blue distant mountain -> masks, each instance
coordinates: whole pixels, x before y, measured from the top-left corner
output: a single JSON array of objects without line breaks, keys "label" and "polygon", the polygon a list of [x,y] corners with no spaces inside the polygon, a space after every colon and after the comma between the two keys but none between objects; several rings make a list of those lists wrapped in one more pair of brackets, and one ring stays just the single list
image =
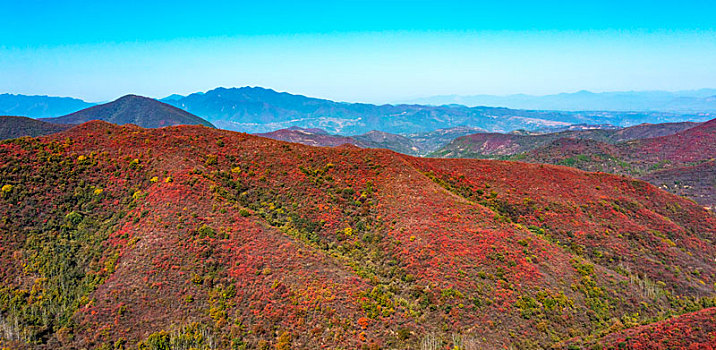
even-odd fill
[{"label": "blue distant mountain", "polygon": [[37,96],[33,96],[9,94],[0,94],[0,115],[24,116],[35,118],[47,118],[60,116],[72,113],[95,105],[94,103],[90,103],[79,99],[67,97]]},{"label": "blue distant mountain", "polygon": [[690,113],[709,112],[716,112],[716,89],[693,90],[672,92],[662,91],[645,91],[607,92],[597,93],[586,91],[539,96],[520,94],[502,96],[488,95],[448,95],[427,97],[405,101],[407,103],[434,105],[444,105],[457,104],[469,106],[486,106],[524,109],[574,111],[652,111]]},{"label": "blue distant mountain", "polygon": [[[714,117],[707,113],[683,113],[652,111],[630,112],[589,111],[585,112],[559,111],[537,108],[530,110],[483,106],[470,107],[458,104],[442,105],[422,105],[416,104],[394,105],[376,105],[360,103],[348,103],[308,97],[257,87],[219,88],[202,93],[196,93],[180,98],[173,96],[162,101],[207,119],[219,128],[254,133],[262,133],[295,126],[306,128],[320,128],[334,134],[353,135],[366,133],[375,130],[398,134],[418,133],[460,126],[475,127],[494,132],[502,132],[520,129],[533,130],[560,128],[575,124],[610,124],[618,126],[629,126],[644,123],[655,123],[689,121],[704,121]],[[574,110],[588,110],[591,108],[577,108],[575,103]],[[591,95],[588,91],[577,95]],[[564,94],[568,100],[569,94]]]},{"label": "blue distant mountain", "polygon": [[[650,96],[653,101],[663,100],[672,93],[651,92],[595,94],[586,91],[573,94],[552,95],[553,101],[561,100],[561,109],[573,109],[559,111],[559,106],[544,104],[525,109],[484,106],[464,106],[470,101],[457,100],[448,105],[422,105],[418,104],[384,105],[339,102],[276,91],[259,87],[243,87],[239,88],[218,88],[205,92],[194,93],[186,96],[172,95],[161,101],[209,121],[217,127],[230,130],[254,133],[268,132],[293,126],[305,128],[319,128],[333,134],[354,135],[364,134],[373,130],[405,135],[459,127],[479,128],[491,132],[504,132],[521,129],[529,131],[563,129],[575,124],[588,125],[608,124],[623,127],[646,123],[657,123],[691,121],[705,121],[716,117],[716,111],[688,111],[666,112],[658,110],[665,107],[654,102],[653,110],[635,111],[610,111],[606,108],[598,108],[589,102],[598,98],[627,101],[639,97],[644,104],[644,96]],[[14,115],[35,118],[48,118],[68,115],[94,105],[78,99],[58,97],[13,95],[0,95],[0,115]],[[683,106],[688,101],[703,101],[703,104],[716,103],[716,90],[699,90],[679,98]],[[117,120],[133,120],[136,116],[126,114]],[[514,98],[531,99],[535,97],[520,95]],[[92,118],[102,119],[110,115],[96,115]],[[634,103],[631,108],[638,110],[641,106]],[[168,110],[165,106],[157,110]]]}]

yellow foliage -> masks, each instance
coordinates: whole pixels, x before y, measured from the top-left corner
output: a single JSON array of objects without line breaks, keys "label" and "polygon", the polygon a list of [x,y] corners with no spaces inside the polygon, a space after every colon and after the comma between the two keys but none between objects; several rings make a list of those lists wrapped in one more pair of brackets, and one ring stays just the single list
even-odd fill
[{"label": "yellow foliage", "polygon": [[291,333],[287,332],[283,332],[278,338],[275,347],[276,350],[289,350],[291,347]]},{"label": "yellow foliage", "polygon": [[173,178],[170,176],[168,177],[166,177],[164,181],[165,183],[169,183],[173,182]]},{"label": "yellow foliage", "polygon": [[94,191],[94,195],[99,195],[103,193],[103,189],[99,188],[96,188]]},{"label": "yellow foliage", "polygon": [[3,188],[1,189],[3,193],[7,193],[13,190],[13,185],[7,184],[1,187]]},{"label": "yellow foliage", "polygon": [[81,155],[76,159],[81,162],[82,161],[86,160],[88,158],[84,155]]},{"label": "yellow foliage", "polygon": [[158,182],[158,178],[159,177],[155,176],[151,178],[150,181],[151,183],[155,183]]}]

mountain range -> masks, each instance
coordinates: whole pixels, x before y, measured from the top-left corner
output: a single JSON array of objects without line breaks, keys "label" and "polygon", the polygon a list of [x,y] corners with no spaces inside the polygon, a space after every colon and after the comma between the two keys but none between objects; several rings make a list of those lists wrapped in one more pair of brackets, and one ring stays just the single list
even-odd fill
[{"label": "mountain range", "polygon": [[483,131],[483,129],[467,127],[458,127],[446,129],[441,129],[426,133],[420,133],[404,135],[392,134],[375,130],[360,135],[348,136],[330,134],[325,130],[314,128],[310,129],[295,127],[278,130],[267,133],[257,133],[256,135],[273,139],[299,143],[314,146],[326,146],[333,147],[348,144],[363,148],[385,148],[404,154],[422,156],[429,154],[457,137]]},{"label": "mountain range", "polygon": [[31,96],[16,94],[0,94],[0,115],[22,116],[36,118],[46,118],[59,116],[71,113],[93,106],[94,104],[79,99],[67,97],[35,96]]},{"label": "mountain range", "polygon": [[[9,348],[261,348],[400,348],[611,348],[649,349],[655,340],[662,346],[684,344],[704,348],[713,344],[716,268],[716,218],[697,204],[634,178],[552,165],[489,160],[417,158],[382,149],[312,147],[198,125],[173,126],[154,129],[92,121],[52,135],[1,141],[0,145],[0,337]],[[709,131],[701,123],[690,134],[658,142],[665,146]],[[653,141],[639,141],[645,151],[657,146]],[[667,146],[668,154],[687,151]],[[693,151],[711,145],[698,143]],[[691,156],[674,157],[686,163]]]},{"label": "mountain range", "polygon": [[713,114],[703,113],[684,114],[661,112],[568,112],[533,110],[520,110],[491,107],[468,107],[460,105],[429,106],[423,105],[376,105],[356,103],[345,103],[290,94],[257,87],[219,88],[202,93],[196,93],[181,98],[174,96],[165,102],[201,116],[223,129],[250,132],[268,132],[292,126],[307,128],[320,128],[332,133],[347,135],[364,133],[375,130],[396,134],[406,134],[432,131],[437,129],[461,126],[476,127],[490,131],[504,132],[519,129],[534,130],[549,127],[562,127],[574,124],[611,124],[619,126],[629,126],[647,122],[705,121],[713,118]]},{"label": "mountain range", "polygon": [[675,123],[645,124],[624,128],[589,128],[556,132],[541,132],[537,133],[525,132],[515,132],[507,134],[501,133],[477,133],[456,138],[437,151],[431,156],[458,158],[496,158],[513,155],[529,151],[547,145],[556,140],[565,138],[594,140],[609,143],[616,143],[625,141],[669,135],[697,126],[699,123],[689,122]]},{"label": "mountain range", "polygon": [[[711,180],[716,172],[713,162],[716,152],[707,146],[698,146],[704,142],[713,142],[713,130],[708,130],[695,137],[688,137],[646,149],[630,146],[642,143],[631,140],[646,140],[671,135],[680,136],[682,131],[697,130],[698,123],[683,122],[679,123],[645,124],[624,128],[607,125],[573,125],[562,127],[565,131],[553,132],[517,130],[509,134],[489,133],[482,129],[462,126],[429,132],[400,135],[374,130],[360,135],[346,136],[331,134],[323,129],[294,127],[258,135],[275,139],[317,146],[336,146],[348,144],[363,148],[386,148],[408,155],[471,158],[496,158],[574,166],[591,171],[605,171],[639,177],[676,194],[687,196],[708,208],[716,206],[715,183]],[[112,102],[88,108],[65,116],[40,120],[16,117],[2,117],[0,125],[0,139],[44,135],[66,130],[70,125],[95,120],[104,120],[121,125],[130,124],[152,128],[180,125],[202,125],[214,127],[211,123],[197,116],[153,99],[132,95],[128,95]],[[673,157],[682,157],[688,152],[681,150],[685,147],[696,153],[686,162]],[[654,156],[653,152],[665,152],[667,146],[675,152]],[[182,97],[174,96],[173,100],[180,101]],[[289,100],[297,97],[286,94]]]},{"label": "mountain range", "polygon": [[[716,116],[713,112],[690,112],[682,113],[655,111],[632,112],[590,111],[569,112],[563,111],[513,109],[497,107],[450,105],[435,106],[423,105],[379,105],[338,102],[292,94],[256,87],[219,88],[186,96],[173,95],[161,101],[200,117],[223,129],[253,133],[264,133],[296,126],[304,128],[320,128],[332,134],[353,135],[363,134],[373,130],[402,135],[431,132],[435,130],[464,126],[478,128],[493,132],[507,132],[520,129],[535,130],[565,128],[575,124],[609,124],[622,127],[646,123],[656,123],[711,120]],[[32,108],[37,102],[27,103],[29,96],[5,95],[12,100],[13,108],[7,110],[0,109],[0,114],[17,115],[36,118],[46,116],[33,113]],[[44,98],[35,96],[32,100]]]},{"label": "mountain range", "polygon": [[436,96],[410,100],[406,103],[433,105],[444,105],[457,104],[469,106],[484,106],[503,107],[520,109],[576,111],[594,110],[605,111],[654,111],[696,113],[716,113],[716,89],[702,89],[696,90],[671,92],[663,91],[639,91],[605,92],[597,93],[586,91],[539,96],[520,94],[503,96],[487,95],[474,95],[468,96],[452,95]]}]

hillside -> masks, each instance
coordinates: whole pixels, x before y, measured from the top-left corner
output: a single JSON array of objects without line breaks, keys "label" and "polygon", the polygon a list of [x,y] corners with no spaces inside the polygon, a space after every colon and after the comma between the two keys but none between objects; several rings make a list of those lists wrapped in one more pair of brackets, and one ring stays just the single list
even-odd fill
[{"label": "hillside", "polygon": [[716,210],[716,161],[712,160],[697,165],[678,167],[652,172],[641,177],[644,180],[658,187],[681,196],[693,199],[698,203],[700,203],[712,210]]},{"label": "hillside", "polygon": [[447,144],[454,139],[459,137],[477,133],[486,132],[486,130],[477,127],[459,126],[439,129],[433,131],[418,133],[412,133],[403,135],[412,140],[421,151],[420,155],[423,156],[435,151]]},{"label": "hillside", "polygon": [[95,105],[90,103],[78,99],[66,97],[37,96],[33,96],[14,94],[0,94],[0,115],[5,115],[26,116],[34,118],[47,118],[60,116],[75,112]]},{"label": "hillside", "polygon": [[552,133],[512,133],[508,134],[498,133],[478,133],[457,138],[432,154],[432,156],[457,158],[496,158],[514,155],[547,146],[554,141],[567,138],[598,141],[613,144],[626,141],[671,135],[695,127],[699,123],[687,122],[679,123],[645,124],[622,128],[569,130]]},{"label": "hillside", "polygon": [[373,130],[364,134],[353,136],[354,139],[365,143],[371,145],[371,148],[383,148],[392,150],[400,153],[412,155],[418,155],[422,153],[420,148],[410,138],[400,135],[393,134],[375,130]]},{"label": "hillside", "polygon": [[255,135],[276,140],[304,144],[304,145],[324,147],[335,147],[346,144],[350,144],[363,148],[370,148],[370,145],[359,141],[354,138],[346,136],[328,134],[325,130],[317,129],[308,129],[297,127],[292,127],[290,128],[277,130],[267,133],[259,133]]},{"label": "hillside", "polygon": [[63,124],[79,124],[94,120],[101,120],[120,125],[129,124],[134,124],[142,127],[151,128],[156,128],[177,125],[202,125],[212,127],[214,126],[205,120],[197,116],[172,106],[153,99],[134,95],[127,95],[112,102],[87,108],[71,114],[55,118],[44,119],[45,121]]},{"label": "hillside", "polygon": [[360,103],[346,103],[291,94],[258,87],[220,88],[179,98],[175,96],[162,101],[205,118],[219,127],[225,129],[253,133],[262,133],[294,126],[306,128],[321,128],[333,134],[356,135],[375,130],[396,134],[409,134],[430,132],[434,130],[464,126],[479,128],[494,132],[503,132],[519,129],[535,130],[550,127],[567,126],[571,124],[610,124],[628,126],[646,122],[674,122],[688,120],[705,121],[714,117],[707,113],[684,114],[656,112],[566,112],[535,110],[522,110],[492,107],[469,107],[458,105],[428,106],[424,105],[376,105]]},{"label": "hillside", "polygon": [[589,142],[573,139],[569,141],[561,139],[545,146],[514,157],[515,159],[545,163],[557,163],[565,165],[574,165],[581,169],[593,170],[603,164],[605,159],[618,163],[620,167],[605,171],[641,176],[661,170],[693,166],[716,158],[716,119],[710,121],[671,135],[635,140],[609,145],[595,141]]},{"label": "hillside", "polygon": [[392,150],[403,154],[423,156],[437,149],[454,138],[479,131],[481,129],[466,127],[458,127],[447,129],[441,129],[430,132],[405,135],[392,134],[374,130],[364,134],[352,136],[333,135],[321,129],[309,129],[294,126],[286,129],[282,129],[266,133],[259,133],[254,135],[282,141],[300,143],[305,145],[333,147],[348,144],[363,148],[383,148]]},{"label": "hillside", "polygon": [[6,116],[0,116],[0,140],[15,138],[25,136],[35,137],[55,133],[69,129],[71,125],[58,124],[46,122],[24,117]]},{"label": "hillside", "polygon": [[716,307],[702,310],[652,324],[641,326],[611,334],[601,339],[591,342],[590,346],[601,349],[625,349],[644,350],[665,348],[670,349],[701,349],[710,350],[716,348]]},{"label": "hillside", "polygon": [[707,122],[672,135],[658,137],[638,140],[624,143],[620,145],[623,155],[630,160],[635,161],[644,162],[648,164],[656,164],[665,161],[671,162],[671,166],[676,165],[684,165],[711,159],[716,158],[716,118]]},{"label": "hillside", "polygon": [[298,127],[278,130],[268,133],[258,133],[257,136],[265,137],[277,140],[292,142],[313,146],[334,147],[346,144],[353,145],[362,148],[383,148],[406,154],[417,155],[420,150],[414,146],[412,140],[404,136],[377,131],[372,131],[362,135],[350,136],[332,135],[321,129],[306,129]]},{"label": "hillside", "polygon": [[12,347],[55,348],[135,347],[256,348],[415,348],[425,343],[435,346],[542,348],[574,338],[595,339],[616,331],[714,305],[716,219],[696,204],[634,179],[555,166],[496,161],[420,159],[384,150],[313,147],[198,126],[145,129],[96,121],[38,139],[16,139],[0,143],[0,176],[3,180],[0,211],[0,334]]},{"label": "hillside", "polygon": [[713,159],[716,159],[716,119],[671,135],[628,141],[611,145],[594,141],[561,139],[545,146],[512,157],[511,159],[530,162],[566,165],[589,171],[601,171],[638,177],[673,193],[685,196],[694,200],[705,207],[712,208],[716,206]]}]

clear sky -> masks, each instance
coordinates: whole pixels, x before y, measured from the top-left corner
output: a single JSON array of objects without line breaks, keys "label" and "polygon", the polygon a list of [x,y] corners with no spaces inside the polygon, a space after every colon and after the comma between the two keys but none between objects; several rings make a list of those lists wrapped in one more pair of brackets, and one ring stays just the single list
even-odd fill
[{"label": "clear sky", "polygon": [[74,1],[0,0],[0,92],[72,96],[91,101],[107,101],[130,92],[155,97],[209,90],[216,87],[260,86],[306,95],[348,101],[385,102],[440,94],[545,94],[580,90],[605,91],[628,90],[678,90],[716,87],[716,1],[610,1],[296,1]]}]

